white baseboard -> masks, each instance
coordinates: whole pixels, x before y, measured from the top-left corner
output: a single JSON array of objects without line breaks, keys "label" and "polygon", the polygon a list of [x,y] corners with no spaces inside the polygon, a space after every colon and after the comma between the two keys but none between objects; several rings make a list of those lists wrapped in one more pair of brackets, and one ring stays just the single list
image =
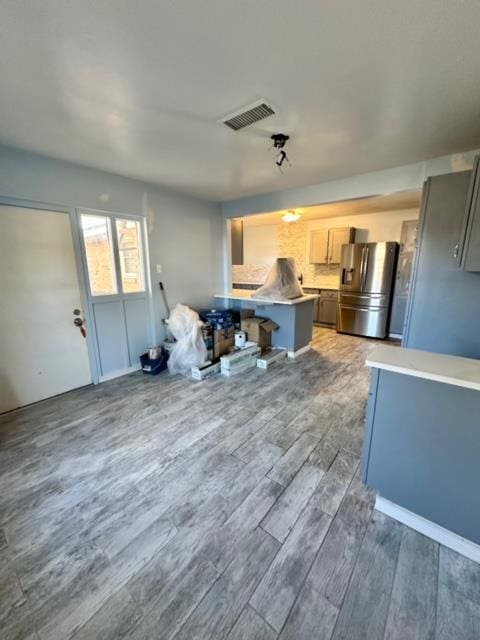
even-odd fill
[{"label": "white baseboard", "polygon": [[118,370],[110,373],[104,376],[99,376],[99,382],[103,382],[132,373],[141,369],[141,364],[139,363],[133,366],[126,369]]},{"label": "white baseboard", "polygon": [[449,548],[466,557],[480,564],[480,545],[474,543],[398,505],[378,495],[376,496],[375,509],[379,511]]},{"label": "white baseboard", "polygon": [[389,332],[388,337],[394,339],[402,340],[403,336],[402,334],[392,333],[390,333]]},{"label": "white baseboard", "polygon": [[303,347],[295,351],[291,350],[287,350],[287,354],[288,358],[295,358],[307,352],[311,349],[311,342]]}]

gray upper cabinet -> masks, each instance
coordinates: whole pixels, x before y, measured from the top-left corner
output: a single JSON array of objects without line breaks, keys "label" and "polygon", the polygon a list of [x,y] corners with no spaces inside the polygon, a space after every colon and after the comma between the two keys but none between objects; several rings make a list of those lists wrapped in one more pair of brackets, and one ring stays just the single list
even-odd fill
[{"label": "gray upper cabinet", "polygon": [[231,219],[231,251],[232,265],[243,265],[244,263],[243,231],[243,219]]},{"label": "gray upper cabinet", "polygon": [[480,333],[478,329],[478,319],[480,315],[480,274],[460,270],[454,257],[454,247],[460,236],[471,176],[469,171],[430,177],[427,181],[423,195],[417,251],[414,263],[414,270],[408,303],[406,330],[403,343],[405,347],[480,359]]},{"label": "gray upper cabinet", "polygon": [[459,242],[455,249],[455,256],[458,261],[458,265],[465,271],[476,272],[480,272],[480,197],[479,193],[480,185],[480,166],[479,157],[477,156],[474,163],[462,229]]},{"label": "gray upper cabinet", "polygon": [[336,228],[329,230],[329,255],[328,260],[329,264],[340,264],[341,260],[341,251],[343,245],[353,242],[354,232],[353,228]]},{"label": "gray upper cabinet", "polygon": [[309,236],[310,243],[309,250],[309,262],[315,264],[339,264],[341,260],[341,251],[343,244],[348,244],[354,241],[355,233],[355,229],[350,227],[338,228],[311,230]]},{"label": "gray upper cabinet", "polygon": [[319,264],[328,264],[328,246],[329,230],[313,230],[310,232],[309,261],[310,263]]}]

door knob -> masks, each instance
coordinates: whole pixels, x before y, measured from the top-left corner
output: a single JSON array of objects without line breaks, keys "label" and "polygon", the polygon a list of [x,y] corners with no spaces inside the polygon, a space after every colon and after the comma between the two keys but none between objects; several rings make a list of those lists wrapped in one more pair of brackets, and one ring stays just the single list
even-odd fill
[{"label": "door knob", "polygon": [[81,318],[77,317],[76,317],[73,322],[74,322],[74,325],[80,327],[83,325],[83,320]]}]

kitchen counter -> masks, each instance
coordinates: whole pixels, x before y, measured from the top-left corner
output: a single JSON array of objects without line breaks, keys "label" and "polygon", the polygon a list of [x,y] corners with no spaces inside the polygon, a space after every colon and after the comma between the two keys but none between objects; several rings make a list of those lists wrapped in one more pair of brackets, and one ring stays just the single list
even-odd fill
[{"label": "kitchen counter", "polygon": [[317,284],[305,283],[301,286],[305,289],[329,290],[331,290],[337,291],[339,288],[338,282],[337,284],[328,283],[322,284]]},{"label": "kitchen counter", "polygon": [[[330,290],[338,290],[339,286],[338,282],[333,283],[332,281],[327,280],[322,283],[311,283],[305,282],[301,285],[303,289]],[[232,285],[243,285],[254,286],[258,287],[263,286],[264,282],[237,282]]]},{"label": "kitchen counter", "polygon": [[365,361],[368,366],[425,379],[476,390],[480,390],[480,360],[410,349],[386,346],[378,346]]},{"label": "kitchen counter", "polygon": [[309,294],[293,300],[265,300],[252,298],[252,290],[235,289],[234,291],[213,295],[217,299],[223,301],[224,307],[238,309],[255,307],[255,316],[269,318],[279,325],[278,329],[272,333],[272,346],[286,349],[289,357],[295,357],[310,349],[313,329],[313,315],[314,301],[318,298],[318,294]]},{"label": "kitchen counter", "polygon": [[268,305],[294,305],[301,304],[308,301],[311,301],[319,297],[318,294],[306,294],[298,298],[287,300],[276,300],[257,298],[254,297],[255,291],[249,290],[235,289],[229,292],[221,294],[214,294],[213,298],[227,298],[230,300],[248,300],[255,304]]},{"label": "kitchen counter", "polygon": [[379,346],[368,356],[367,365],[373,368],[362,459],[362,475],[365,483],[377,491],[376,509],[480,563],[480,466],[478,462],[480,447],[480,360],[398,347]]}]

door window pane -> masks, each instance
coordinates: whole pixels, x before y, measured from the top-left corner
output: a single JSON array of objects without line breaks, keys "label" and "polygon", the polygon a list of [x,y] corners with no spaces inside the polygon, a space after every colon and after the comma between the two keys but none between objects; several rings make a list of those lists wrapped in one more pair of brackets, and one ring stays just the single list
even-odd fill
[{"label": "door window pane", "polygon": [[90,288],[92,296],[109,295],[116,294],[118,290],[116,280],[111,232],[110,220],[108,217],[85,214],[81,214],[81,223],[84,240],[87,263]]},{"label": "door window pane", "polygon": [[145,290],[142,260],[140,226],[138,221],[125,219],[116,219],[116,226],[118,241],[120,265],[123,292],[127,293],[140,292]]}]

